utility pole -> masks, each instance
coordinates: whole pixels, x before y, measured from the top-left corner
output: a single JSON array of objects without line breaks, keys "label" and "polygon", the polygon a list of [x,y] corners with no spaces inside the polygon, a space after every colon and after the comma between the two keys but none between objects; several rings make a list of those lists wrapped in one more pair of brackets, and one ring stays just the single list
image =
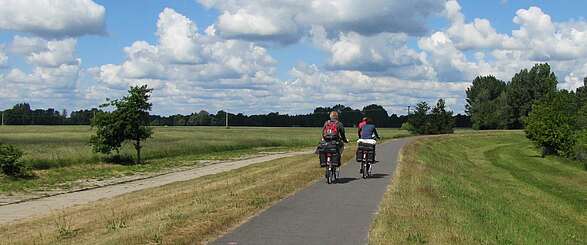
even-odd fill
[{"label": "utility pole", "polygon": [[411,106],[412,105],[408,105],[407,107],[408,111],[408,115],[409,117],[411,110],[410,112]]},{"label": "utility pole", "polygon": [[228,112],[225,112],[226,127],[226,129],[229,129],[229,116]]},{"label": "utility pole", "polygon": [[2,111],[1,122],[2,122],[2,126],[4,126],[4,111]]}]

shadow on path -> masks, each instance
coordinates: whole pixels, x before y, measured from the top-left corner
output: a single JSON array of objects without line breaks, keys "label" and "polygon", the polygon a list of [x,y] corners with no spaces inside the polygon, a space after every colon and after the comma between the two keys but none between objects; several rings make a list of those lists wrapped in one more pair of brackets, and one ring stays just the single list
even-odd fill
[{"label": "shadow on path", "polygon": [[356,180],[359,178],[338,178],[335,183],[336,184],[345,184]]},{"label": "shadow on path", "polygon": [[376,174],[372,174],[369,178],[375,179],[384,178],[390,175],[388,174],[374,173]]}]

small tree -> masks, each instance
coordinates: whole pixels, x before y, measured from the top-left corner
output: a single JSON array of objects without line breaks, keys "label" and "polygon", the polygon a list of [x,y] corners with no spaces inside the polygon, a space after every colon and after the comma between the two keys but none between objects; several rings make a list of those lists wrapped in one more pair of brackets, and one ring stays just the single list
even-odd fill
[{"label": "small tree", "polygon": [[413,114],[410,115],[408,122],[411,126],[411,132],[418,134],[446,134],[453,133],[454,122],[453,113],[452,111],[446,111],[445,101],[443,99],[439,99],[435,107],[431,110],[430,106],[425,102],[418,103]]},{"label": "small tree", "polygon": [[559,154],[568,157],[572,156],[576,140],[577,110],[576,99],[574,94],[564,90],[551,94],[533,105],[532,110],[525,121],[525,127],[526,136],[542,148],[542,155],[553,154]]},{"label": "small tree", "polygon": [[430,126],[428,134],[446,134],[453,133],[454,122],[453,113],[452,111],[446,111],[446,107],[444,99],[439,99],[436,105],[432,110],[430,116]]},{"label": "small tree", "polygon": [[152,130],[149,126],[149,112],[152,106],[149,102],[150,94],[153,91],[147,87],[147,85],[131,87],[128,92],[128,95],[119,100],[112,100],[100,107],[112,107],[115,109],[111,112],[106,112],[98,114],[92,123],[93,127],[97,128],[96,135],[91,138],[90,142],[93,146],[95,152],[99,152],[107,154],[114,150],[118,151],[124,142],[128,140],[132,143],[136,151],[137,156],[136,163],[141,163],[141,156],[142,142],[152,136]]},{"label": "small tree", "polygon": [[412,132],[418,134],[425,134],[427,133],[430,126],[429,123],[428,117],[428,113],[430,109],[430,106],[425,102],[421,102],[417,104],[414,112],[410,117],[408,121],[413,127],[413,128]]},{"label": "small tree", "polygon": [[0,168],[2,172],[6,175],[14,177],[24,177],[30,174],[28,170],[24,165],[20,159],[24,153],[12,145],[4,144],[0,143]]}]

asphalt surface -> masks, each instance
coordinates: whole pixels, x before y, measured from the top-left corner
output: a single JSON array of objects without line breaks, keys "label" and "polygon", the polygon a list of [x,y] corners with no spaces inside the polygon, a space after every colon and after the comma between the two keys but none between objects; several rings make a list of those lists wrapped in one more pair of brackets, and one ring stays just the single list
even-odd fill
[{"label": "asphalt surface", "polygon": [[[399,151],[411,139],[400,139],[377,146],[376,157],[380,162],[376,164],[372,172],[374,176],[368,179],[360,178],[359,165],[354,160],[341,168],[340,177],[337,183],[328,185],[324,179],[288,198],[281,201],[275,205],[214,242],[212,244],[248,245],[275,244],[367,244],[369,228],[384,194],[390,182],[396,167]],[[355,154],[348,151],[344,154]]]}]

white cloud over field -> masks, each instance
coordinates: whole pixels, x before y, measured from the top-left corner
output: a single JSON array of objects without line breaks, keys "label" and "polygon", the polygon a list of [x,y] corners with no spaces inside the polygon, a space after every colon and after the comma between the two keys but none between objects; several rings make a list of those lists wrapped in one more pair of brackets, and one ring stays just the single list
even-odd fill
[{"label": "white cloud over field", "polygon": [[[9,23],[0,16],[0,29],[19,31],[26,34],[14,36],[11,42],[0,47],[0,84],[0,99],[11,102],[33,100],[45,105],[60,102],[68,108],[96,106],[107,98],[123,95],[129,85],[146,83],[155,89],[153,99],[155,112],[164,114],[187,113],[207,109],[212,112],[223,109],[233,112],[260,113],[275,111],[286,113],[306,113],[318,106],[327,106],[340,103],[358,108],[373,103],[385,105],[408,105],[423,100],[431,102],[444,97],[452,109],[463,112],[465,91],[475,76],[492,74],[506,81],[522,68],[529,68],[537,62],[549,62],[557,75],[560,88],[573,89],[582,85],[587,69],[587,22],[580,20],[556,22],[539,7],[531,6],[518,10],[510,20],[517,26],[509,33],[498,32],[489,19],[466,18],[459,3],[453,0],[374,1],[272,0],[198,0],[201,5],[219,12],[213,25],[202,27],[179,10],[167,8],[160,12],[156,24],[155,41],[137,40],[123,49],[124,61],[85,68],[76,54],[77,36],[104,33],[104,8],[91,1],[75,0],[75,11],[59,11],[49,20],[62,23],[54,30],[31,20],[12,19]],[[270,55],[272,48],[301,42],[315,47],[325,53],[325,64],[316,64],[303,60],[291,68],[287,77],[279,76],[277,69],[280,61]],[[447,26],[437,29],[428,28],[430,17],[447,19]],[[31,68],[9,67],[13,56],[21,57]],[[10,7],[12,16],[33,11],[20,9],[20,3]],[[48,6],[50,0],[37,5],[52,9],[60,4]],[[406,113],[399,107],[386,107],[396,113]],[[67,18],[79,18],[78,22]]]}]

